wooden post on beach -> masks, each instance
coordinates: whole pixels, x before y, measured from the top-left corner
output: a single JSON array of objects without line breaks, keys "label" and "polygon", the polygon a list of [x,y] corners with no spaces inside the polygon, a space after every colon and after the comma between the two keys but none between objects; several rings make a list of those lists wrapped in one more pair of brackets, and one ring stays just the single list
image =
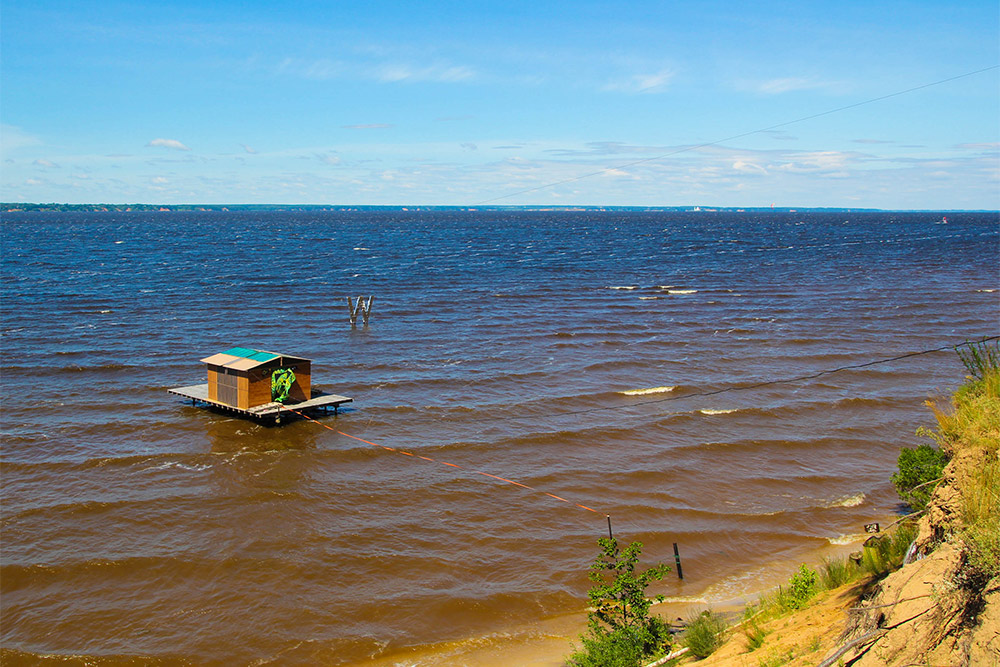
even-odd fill
[{"label": "wooden post on beach", "polygon": [[673,543],[673,548],[677,570],[678,578],[683,581],[683,576],[680,558],[677,543]]}]

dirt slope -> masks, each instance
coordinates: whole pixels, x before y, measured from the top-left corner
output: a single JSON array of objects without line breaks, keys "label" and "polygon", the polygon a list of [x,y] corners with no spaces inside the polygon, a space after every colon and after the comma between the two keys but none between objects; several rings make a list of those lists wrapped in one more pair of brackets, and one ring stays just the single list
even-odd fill
[{"label": "dirt slope", "polygon": [[[696,663],[706,667],[726,665],[757,667],[836,665],[863,667],[900,667],[914,665],[950,667],[1000,665],[1000,577],[985,581],[969,568],[957,534],[961,527],[962,493],[970,476],[990,456],[998,456],[980,447],[956,451],[921,520],[912,561],[879,582],[860,582],[824,594],[810,607],[760,626],[768,633],[764,646],[749,652],[746,637],[739,629],[733,631],[725,645],[706,660]],[[695,664],[689,657],[683,664]]]}]

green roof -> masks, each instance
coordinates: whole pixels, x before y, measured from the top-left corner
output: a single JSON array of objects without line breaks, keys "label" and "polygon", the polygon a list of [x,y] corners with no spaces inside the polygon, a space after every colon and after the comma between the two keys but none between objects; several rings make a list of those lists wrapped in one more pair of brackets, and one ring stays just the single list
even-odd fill
[{"label": "green roof", "polygon": [[223,353],[232,356],[245,358],[261,362],[269,361],[278,357],[277,354],[255,350],[249,348],[237,347],[233,347]]}]

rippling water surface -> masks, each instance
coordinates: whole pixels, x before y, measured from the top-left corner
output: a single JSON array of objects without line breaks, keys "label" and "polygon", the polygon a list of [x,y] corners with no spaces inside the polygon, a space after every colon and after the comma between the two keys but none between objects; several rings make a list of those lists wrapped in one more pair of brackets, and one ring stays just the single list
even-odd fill
[{"label": "rippling water surface", "polygon": [[[645,559],[671,561],[675,541],[683,554],[685,581],[669,578],[654,591],[678,598],[726,599],[760,586],[767,566],[812,558],[822,547],[850,542],[864,523],[897,509],[889,478],[900,446],[918,443],[914,429],[931,421],[923,402],[959,384],[964,370],[952,352],[923,355],[795,382],[748,388],[762,381],[798,377],[997,333],[1000,308],[997,215],[908,213],[555,213],[499,212],[7,214],[3,222],[2,646],[30,653],[152,658],[208,664],[355,662],[415,646],[485,635],[585,607],[587,569],[611,513],[617,538],[643,540]],[[313,383],[356,399],[351,409],[324,421],[337,430],[417,455],[380,449],[301,420],[276,429],[191,407],[164,389],[205,381],[198,359],[238,344],[313,358]],[[345,298],[375,295],[371,326],[350,328]],[[475,470],[513,479],[538,491],[499,482]]]}]

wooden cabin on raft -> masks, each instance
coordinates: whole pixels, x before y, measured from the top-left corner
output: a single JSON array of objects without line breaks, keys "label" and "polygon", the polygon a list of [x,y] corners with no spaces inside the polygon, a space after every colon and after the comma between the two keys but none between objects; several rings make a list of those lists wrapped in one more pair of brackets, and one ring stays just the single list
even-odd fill
[{"label": "wooden cabin on raft", "polygon": [[279,424],[283,416],[322,409],[325,413],[331,406],[337,411],[340,405],[353,399],[316,390],[311,386],[311,360],[300,357],[242,347],[235,347],[200,360],[207,368],[207,384],[175,388],[167,391],[192,400],[193,405],[200,403],[232,411],[257,419],[274,418]]}]

